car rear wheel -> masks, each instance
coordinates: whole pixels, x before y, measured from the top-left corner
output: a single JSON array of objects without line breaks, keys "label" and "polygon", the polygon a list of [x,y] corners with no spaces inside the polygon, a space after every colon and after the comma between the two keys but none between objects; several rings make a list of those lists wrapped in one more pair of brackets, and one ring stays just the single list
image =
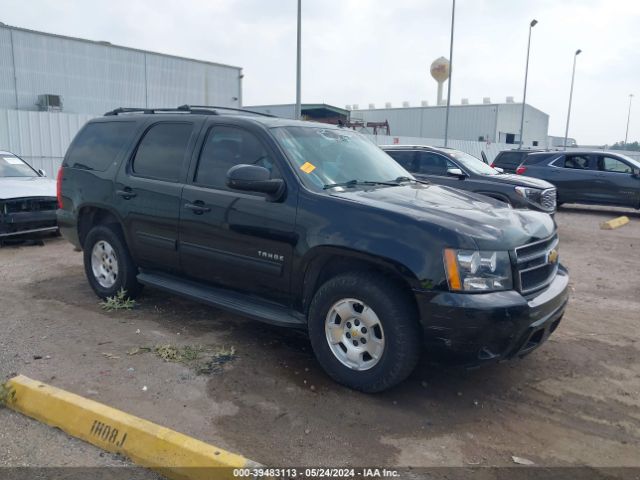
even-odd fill
[{"label": "car rear wheel", "polygon": [[422,338],[415,307],[406,293],[393,282],[381,275],[360,273],[350,273],[338,276],[323,284],[313,298],[309,313],[309,333],[314,352],[324,370],[336,381],[352,388],[366,392],[378,392],[389,388],[403,381],[413,370],[419,358]]},{"label": "car rear wheel", "polygon": [[138,272],[136,266],[131,258],[119,228],[117,225],[97,225],[90,230],[86,238],[84,246],[84,261],[85,273],[92,288],[99,297],[104,298],[116,295],[121,289],[126,291],[128,297],[133,298],[139,293],[142,287],[137,281],[136,276]]}]

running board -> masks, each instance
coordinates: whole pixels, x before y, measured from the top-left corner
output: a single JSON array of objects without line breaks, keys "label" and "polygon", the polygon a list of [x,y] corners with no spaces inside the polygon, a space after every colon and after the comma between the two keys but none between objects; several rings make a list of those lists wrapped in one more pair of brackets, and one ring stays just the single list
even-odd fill
[{"label": "running board", "polygon": [[168,274],[144,272],[137,275],[137,280],[142,284],[226,310],[272,324],[280,326],[306,328],[306,320],[302,314],[292,312],[288,308],[261,300],[244,294],[183,279]]}]

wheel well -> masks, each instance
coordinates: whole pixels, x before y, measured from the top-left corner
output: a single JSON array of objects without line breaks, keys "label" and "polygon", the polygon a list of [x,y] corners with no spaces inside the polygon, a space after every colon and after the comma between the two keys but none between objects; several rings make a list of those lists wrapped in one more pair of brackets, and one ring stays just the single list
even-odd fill
[{"label": "wheel well", "polygon": [[361,259],[344,256],[328,255],[315,259],[307,270],[305,274],[301,307],[306,314],[312,299],[316,291],[327,281],[341,274],[351,272],[364,272],[378,274],[385,277],[391,282],[399,286],[403,291],[407,292],[409,298],[416,308],[415,297],[410,294],[412,287],[409,281],[391,266]]},{"label": "wheel well", "polygon": [[87,235],[91,228],[99,224],[107,225],[108,224],[116,224],[120,228],[120,223],[114,214],[105,209],[94,207],[83,207],[78,214],[78,235],[81,245],[83,245]]}]

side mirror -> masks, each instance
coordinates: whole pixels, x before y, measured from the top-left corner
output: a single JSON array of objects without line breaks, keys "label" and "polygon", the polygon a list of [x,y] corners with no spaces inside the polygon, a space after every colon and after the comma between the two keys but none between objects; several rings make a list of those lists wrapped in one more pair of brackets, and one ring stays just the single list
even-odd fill
[{"label": "side mirror", "polygon": [[450,176],[454,176],[459,178],[463,180],[466,176],[463,171],[459,168],[448,168],[446,173]]},{"label": "side mirror", "polygon": [[495,171],[496,170],[499,173],[504,173],[504,169],[499,167],[493,167]]},{"label": "side mirror", "polygon": [[48,176],[46,174],[46,171],[42,169],[38,169],[37,171],[40,176],[44,177]]},{"label": "side mirror", "polygon": [[266,168],[254,165],[241,164],[233,167],[228,170],[226,180],[226,185],[230,188],[236,190],[263,193],[268,195],[272,201],[278,200],[284,192],[285,188],[285,182],[281,179],[270,179],[270,172]]}]

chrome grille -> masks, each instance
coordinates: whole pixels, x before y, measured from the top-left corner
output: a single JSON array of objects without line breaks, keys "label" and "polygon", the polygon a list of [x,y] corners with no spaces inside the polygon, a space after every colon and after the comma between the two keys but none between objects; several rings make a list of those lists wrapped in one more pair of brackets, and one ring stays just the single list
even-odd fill
[{"label": "chrome grille", "polygon": [[516,264],[518,274],[516,278],[519,290],[526,295],[543,289],[551,283],[557,274],[558,268],[558,259],[553,257],[553,252],[557,253],[558,241],[558,236],[555,234],[546,239],[535,242],[516,248],[515,252],[517,265]]},{"label": "chrome grille", "polygon": [[548,211],[555,211],[557,202],[556,197],[556,188],[550,188],[542,191],[540,198],[540,203],[543,208]]}]

